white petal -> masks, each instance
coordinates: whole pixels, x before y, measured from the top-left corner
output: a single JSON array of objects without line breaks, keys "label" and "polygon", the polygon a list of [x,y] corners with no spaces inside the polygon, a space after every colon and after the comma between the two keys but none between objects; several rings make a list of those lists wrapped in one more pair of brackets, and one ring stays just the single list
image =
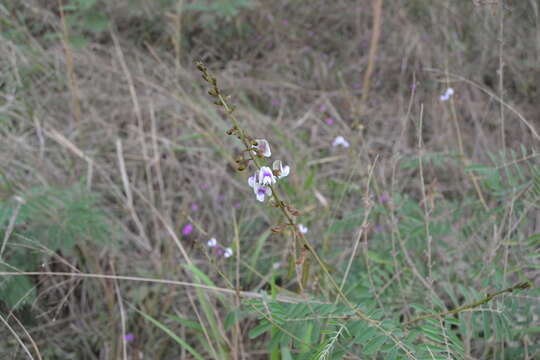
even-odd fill
[{"label": "white petal", "polygon": [[267,157],[271,157],[271,151],[270,146],[267,140],[263,139],[256,139],[257,144],[256,148],[260,151],[262,152],[263,156]]},{"label": "white petal", "polygon": [[302,224],[298,224],[298,228],[299,230],[302,234],[306,234],[308,232],[308,228]]},{"label": "white petal", "polygon": [[263,193],[257,193],[256,196],[258,201],[263,202],[264,202],[265,194]]},{"label": "white petal", "polygon": [[233,254],[233,250],[230,248],[226,248],[224,252],[224,258],[228,258],[232,256]]},{"label": "white petal", "polygon": [[258,201],[259,201],[263,202],[265,197],[266,194],[267,196],[270,189],[263,186],[259,184],[256,184],[254,188],[254,191],[256,195]]},{"label": "white petal", "polygon": [[208,246],[212,248],[216,246],[217,246],[217,240],[215,238],[211,238],[207,243]]},{"label": "white petal", "polygon": [[286,165],[282,168],[280,178],[288,176],[290,172],[290,167]]},{"label": "white petal", "polygon": [[343,136],[337,136],[334,140],[332,144],[335,147],[339,145],[341,145],[344,140]]},{"label": "white petal", "polygon": [[261,185],[265,185],[274,184],[276,181],[275,177],[272,172],[272,170],[268,167],[265,166],[260,168],[258,180]]},{"label": "white petal", "polygon": [[252,176],[251,175],[248,179],[248,182],[249,186],[253,188],[255,186],[256,182],[256,174]]}]

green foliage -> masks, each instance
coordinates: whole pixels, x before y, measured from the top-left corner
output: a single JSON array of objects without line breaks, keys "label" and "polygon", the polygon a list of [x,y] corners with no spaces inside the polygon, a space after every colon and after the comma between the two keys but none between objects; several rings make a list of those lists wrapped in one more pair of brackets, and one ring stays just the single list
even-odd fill
[{"label": "green foliage", "polygon": [[[71,255],[75,246],[84,243],[91,243],[102,245],[109,243],[111,238],[111,233],[106,215],[97,205],[99,199],[96,194],[84,189],[82,186],[77,185],[69,188],[34,188],[19,196],[23,203],[13,198],[6,201],[0,202],[0,238],[4,240],[10,221],[15,225],[8,239],[0,266],[1,271],[37,271],[40,264],[44,262],[52,253],[59,252],[65,255]],[[23,276],[3,277],[0,284],[0,300],[4,301],[9,307],[15,307],[20,304],[33,301],[35,294],[31,278]]]},{"label": "green foliage", "polygon": [[99,10],[98,1],[96,0],[71,0],[64,6],[65,20],[69,30],[69,40],[72,46],[79,48],[85,47],[88,43],[90,34],[98,35],[108,30],[109,26],[108,18]]},{"label": "green foliage", "polygon": [[[473,164],[462,169],[467,176],[474,175],[479,182],[488,210],[476,196],[477,192],[465,192],[465,197],[437,197],[426,218],[426,203],[420,195],[393,193],[388,200],[375,203],[369,214],[370,224],[382,224],[382,229],[372,232],[368,250],[363,253],[364,261],[353,262],[344,290],[348,299],[371,319],[381,321],[379,327],[357,317],[351,308],[333,303],[319,304],[306,303],[296,304],[280,303],[273,299],[253,300],[244,304],[244,309],[257,315],[259,324],[248,333],[252,339],[268,335],[270,352],[279,350],[282,358],[305,359],[338,359],[347,354],[362,354],[365,359],[465,359],[463,339],[469,336],[477,349],[489,349],[489,344],[508,342],[517,345],[525,335],[537,336],[540,332],[531,314],[539,311],[533,296],[526,300],[510,295],[500,296],[456,314],[430,318],[414,323],[414,327],[403,325],[408,320],[430,314],[434,315],[484,300],[486,294],[506,289],[515,278],[523,275],[520,270],[525,264],[511,261],[506,265],[514,271],[503,271],[495,251],[491,262],[480,262],[473,260],[486,256],[483,247],[474,246],[461,255],[444,240],[451,237],[464,244],[480,240],[484,247],[492,241],[494,225],[499,230],[502,243],[522,246],[513,253],[523,252],[521,259],[530,259],[530,268],[537,263],[535,249],[540,243],[538,234],[525,236],[531,212],[537,211],[540,200],[540,167],[539,154],[526,152],[522,149],[521,153],[510,151],[491,156],[491,164]],[[359,228],[367,210],[361,207],[331,224],[327,230],[328,236],[350,232]],[[462,165],[455,156],[441,153],[429,153],[422,157],[423,165],[442,170]],[[431,239],[432,257],[454,259],[455,264],[470,263],[464,274],[457,266],[427,268],[425,254],[428,235]],[[402,169],[413,171],[419,167],[419,157],[403,158]],[[427,278],[431,270],[434,292],[430,293],[417,277]],[[510,353],[523,355],[522,349],[508,346]],[[334,248],[330,254],[341,255],[344,249]],[[408,314],[404,320],[397,314],[403,314],[403,306]],[[400,249],[392,256],[392,243]],[[399,272],[400,284],[393,278]],[[476,278],[483,279],[479,289]],[[508,204],[512,204],[512,215],[508,210]],[[410,269],[415,266],[416,276]]]},{"label": "green foliage", "polygon": [[185,5],[185,9],[197,11],[202,13],[201,20],[202,24],[206,27],[211,27],[212,29],[216,29],[217,25],[216,21],[223,19],[229,21],[237,15],[244,8],[249,8],[254,6],[253,0],[198,0],[190,4]]}]

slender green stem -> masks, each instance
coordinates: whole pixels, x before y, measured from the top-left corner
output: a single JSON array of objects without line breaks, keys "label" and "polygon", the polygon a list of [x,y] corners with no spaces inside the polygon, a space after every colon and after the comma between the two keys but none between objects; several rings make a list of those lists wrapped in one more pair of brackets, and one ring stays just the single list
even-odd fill
[{"label": "slender green stem", "polygon": [[419,316],[401,325],[407,327],[415,323],[431,318],[440,318],[455,314],[476,308],[482,305],[486,304],[496,297],[504,293],[510,293],[516,290],[524,290],[531,287],[531,284],[528,282],[521,282],[511,287],[491,294],[487,294],[484,298],[478,301],[458,307],[454,309],[444,312],[436,314],[428,314]]}]

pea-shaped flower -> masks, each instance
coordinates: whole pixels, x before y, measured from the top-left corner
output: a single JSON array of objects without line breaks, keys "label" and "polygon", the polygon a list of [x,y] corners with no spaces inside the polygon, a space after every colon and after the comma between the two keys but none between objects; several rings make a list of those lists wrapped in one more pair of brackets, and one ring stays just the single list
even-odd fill
[{"label": "pea-shaped flower", "polygon": [[271,189],[265,186],[263,186],[257,183],[256,182],[253,188],[256,195],[258,201],[263,202],[265,198],[265,196],[270,196],[272,193]]},{"label": "pea-shaped flower", "polygon": [[264,166],[259,169],[257,182],[261,185],[271,185],[275,183],[276,183],[276,179],[272,171],[269,167]]},{"label": "pea-shaped flower", "polygon": [[334,140],[332,144],[333,147],[342,146],[346,148],[348,148],[350,145],[348,141],[342,136],[337,136]]},{"label": "pea-shaped flower", "polygon": [[257,150],[258,153],[261,154],[265,157],[271,157],[271,151],[270,146],[267,140],[263,139],[258,139],[254,140],[256,141],[257,145],[254,146],[254,149]]},{"label": "pea-shaped flower", "polygon": [[273,162],[273,172],[276,176],[279,180],[280,179],[287,176],[290,172],[290,167],[286,165],[284,167],[280,160],[277,160]]},{"label": "pea-shaped flower", "polygon": [[233,250],[231,248],[227,248],[225,249],[224,250],[223,257],[226,258],[228,258],[232,256],[233,254]]}]

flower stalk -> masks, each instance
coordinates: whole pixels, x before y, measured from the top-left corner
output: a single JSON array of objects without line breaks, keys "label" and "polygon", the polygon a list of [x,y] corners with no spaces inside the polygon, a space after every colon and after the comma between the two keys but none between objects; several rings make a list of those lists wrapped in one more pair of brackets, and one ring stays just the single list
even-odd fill
[{"label": "flower stalk", "polygon": [[286,218],[286,223],[282,226],[273,227],[273,232],[282,232],[286,226],[291,229],[295,241],[300,244],[300,257],[295,256],[297,252],[293,252],[293,260],[298,265],[304,265],[307,251],[313,256],[339,297],[352,309],[359,318],[379,327],[379,321],[370,318],[360,310],[349,300],[331,275],[328,268],[309,241],[299,229],[293,218],[301,213],[282,200],[270,175],[264,174],[265,178],[261,179],[262,175],[268,168],[275,177],[285,177],[291,170],[288,166],[282,166],[281,162],[274,162],[272,170],[261,163],[261,159],[272,155],[267,141],[263,139],[255,139],[247,134],[241,127],[234,113],[236,107],[228,102],[230,97],[224,95],[217,85],[217,79],[209,72],[207,67],[202,62],[196,61],[196,67],[202,74],[202,78],[211,85],[212,89],[208,91],[209,95],[215,98],[214,104],[224,109],[226,116],[233,122],[233,127],[227,131],[227,135],[235,135],[245,146],[244,154],[248,154],[249,158],[241,158],[239,170],[244,170],[251,160],[257,170],[254,176],[249,179],[248,183],[253,189],[259,201],[264,201],[264,196],[272,194],[273,200],[272,205],[279,208]]}]

